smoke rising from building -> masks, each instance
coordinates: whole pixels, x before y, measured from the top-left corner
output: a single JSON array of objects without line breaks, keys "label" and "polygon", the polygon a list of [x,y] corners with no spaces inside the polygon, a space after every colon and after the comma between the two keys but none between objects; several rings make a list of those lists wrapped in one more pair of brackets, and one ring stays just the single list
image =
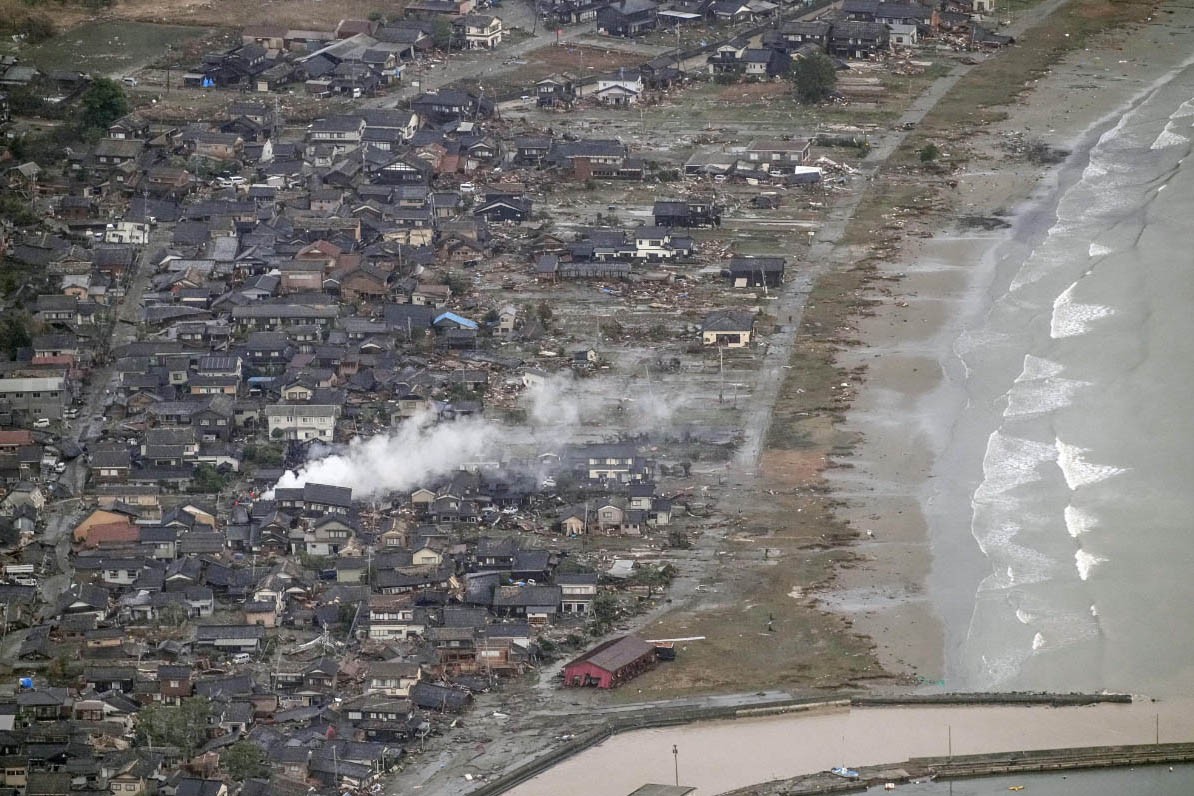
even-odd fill
[{"label": "smoke rising from building", "polygon": [[557,451],[574,437],[578,429],[603,424],[607,413],[613,413],[617,428],[632,432],[658,432],[671,421],[672,407],[649,389],[624,389],[622,395],[602,395],[592,389],[594,380],[574,379],[568,372],[552,376],[526,391],[521,400],[528,421],[523,425],[512,425],[478,417],[469,417],[447,422],[436,422],[435,414],[430,412],[411,418],[388,433],[355,440],[329,454],[308,460],[299,470],[286,472],[274,487],[297,488],[308,482],[350,487],[355,498],[373,498],[389,493],[409,490],[452,473],[468,463],[502,458],[511,447],[533,444],[545,450]]}]

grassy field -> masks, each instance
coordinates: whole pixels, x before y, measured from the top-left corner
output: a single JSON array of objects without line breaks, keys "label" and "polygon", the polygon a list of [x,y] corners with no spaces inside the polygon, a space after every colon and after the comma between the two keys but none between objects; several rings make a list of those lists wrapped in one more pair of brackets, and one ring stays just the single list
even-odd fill
[{"label": "grassy field", "polygon": [[21,56],[42,69],[67,69],[109,76],[123,74],[160,57],[169,47],[184,48],[189,41],[206,36],[210,32],[207,28],[185,26],[107,21],[80,25],[54,38],[27,48]]}]

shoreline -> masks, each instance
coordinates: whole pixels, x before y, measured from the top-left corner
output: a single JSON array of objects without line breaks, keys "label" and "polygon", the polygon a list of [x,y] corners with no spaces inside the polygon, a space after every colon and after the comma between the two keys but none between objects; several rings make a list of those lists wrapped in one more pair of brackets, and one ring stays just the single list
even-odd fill
[{"label": "shoreline", "polygon": [[[899,279],[892,294],[856,321],[859,346],[842,350],[836,362],[843,371],[865,366],[867,374],[841,428],[858,437],[847,468],[825,471],[832,493],[846,504],[838,515],[859,532],[859,566],[842,570],[822,605],[850,616],[856,629],[876,641],[881,664],[888,671],[934,687],[969,687],[958,679],[956,652],[965,638],[977,588],[990,569],[970,530],[969,499],[976,464],[980,475],[986,439],[963,441],[960,460],[941,458],[949,448],[958,453],[957,421],[968,400],[955,345],[970,319],[982,316],[993,300],[992,291],[1011,263],[1030,253],[1034,240],[1047,233],[1067,179],[1078,179],[1092,147],[1121,110],[1176,64],[1164,57],[1145,61],[1142,53],[1155,53],[1171,20],[1110,29],[1084,49],[1068,53],[988,130],[967,132],[963,167],[950,174],[957,188],[937,187],[937,195],[954,206],[933,218],[894,244],[895,256],[876,264],[879,279]],[[1030,136],[1054,147],[1076,147],[1063,163],[1047,167],[1008,157],[1003,145]],[[960,228],[967,217],[998,219],[1009,225],[999,231],[974,233]],[[1131,70],[1099,79],[1090,72],[1100,62]]]}]

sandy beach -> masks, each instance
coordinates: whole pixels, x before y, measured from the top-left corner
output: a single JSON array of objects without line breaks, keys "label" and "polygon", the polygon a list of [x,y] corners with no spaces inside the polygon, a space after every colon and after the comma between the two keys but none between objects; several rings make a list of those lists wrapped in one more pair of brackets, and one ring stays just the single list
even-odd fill
[{"label": "sandy beach", "polygon": [[[1151,23],[1102,35],[1070,54],[1038,80],[1030,81],[1003,121],[939,146],[959,166],[948,174],[957,187],[943,187],[938,194],[943,211],[910,220],[896,256],[879,264],[879,276],[890,290],[856,326],[861,345],[844,350],[838,361],[844,370],[865,366],[867,374],[843,426],[859,438],[846,468],[826,471],[834,492],[847,504],[841,515],[861,534],[859,566],[843,570],[823,603],[852,617],[856,629],[876,640],[881,660],[887,670],[917,677],[926,685],[959,686],[942,652],[957,647],[969,624],[977,584],[990,568],[969,537],[969,502],[960,503],[951,479],[973,479],[974,472],[961,472],[983,459],[981,446],[962,462],[943,462],[943,450],[958,447],[955,424],[966,400],[953,348],[966,322],[988,311],[995,251],[1002,257],[1025,256],[1014,249],[1029,246],[1035,227],[1048,219],[1047,202],[1066,166],[1034,163],[1017,152],[1028,141],[1073,151],[1071,164],[1084,158],[1084,137],[1108,122],[1125,103],[1189,54],[1189,42],[1179,29],[1194,18],[1190,7],[1166,6]],[[933,538],[928,528],[956,526],[956,535]],[[967,218],[998,219],[1003,223],[966,224]],[[962,445],[986,445],[986,437]]]}]

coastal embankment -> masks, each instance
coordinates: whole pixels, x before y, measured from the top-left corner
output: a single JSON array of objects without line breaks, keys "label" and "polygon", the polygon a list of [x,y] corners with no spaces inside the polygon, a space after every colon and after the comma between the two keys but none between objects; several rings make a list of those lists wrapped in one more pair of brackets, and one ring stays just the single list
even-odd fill
[{"label": "coastal embankment", "polygon": [[[1122,703],[1122,696],[1083,707],[1053,707],[1046,704],[998,704],[1003,695],[960,695],[959,700],[989,699],[991,704],[888,705],[871,707],[821,703],[800,711],[771,716],[750,716],[635,729],[631,723],[596,730],[592,737],[574,738],[575,746],[542,761],[546,770],[518,784],[513,782],[534,773],[530,766],[484,785],[482,796],[506,792],[521,796],[543,796],[565,792],[579,796],[601,796],[632,791],[644,782],[673,782],[678,767],[680,783],[698,786],[704,793],[718,793],[766,782],[813,775],[837,766],[889,768],[893,761],[991,754],[1003,756],[1047,750],[1167,744],[1194,740],[1194,712],[1190,701]],[[1082,695],[1039,695],[1046,701],[1087,699]],[[684,719],[659,715],[660,723]]]},{"label": "coastal embankment", "polygon": [[1034,751],[923,758],[915,758],[899,763],[858,768],[856,777],[847,778],[827,772],[750,786],[727,792],[720,796],[821,796],[825,794],[859,792],[889,783],[898,784],[1031,773],[1050,773],[1109,768],[1184,764],[1194,761],[1194,743],[1168,743],[1038,750]]}]

